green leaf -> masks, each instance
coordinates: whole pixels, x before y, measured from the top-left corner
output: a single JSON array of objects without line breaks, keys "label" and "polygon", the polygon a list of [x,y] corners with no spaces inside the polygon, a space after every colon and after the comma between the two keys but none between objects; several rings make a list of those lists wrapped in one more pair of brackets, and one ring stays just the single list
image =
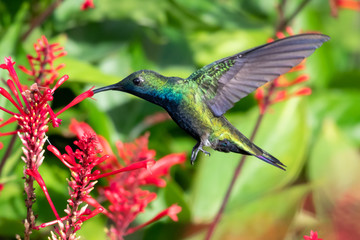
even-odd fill
[{"label": "green leaf", "polygon": [[96,133],[103,136],[107,139],[109,140],[114,138],[116,134],[114,134],[115,130],[115,128],[113,124],[110,120],[107,114],[97,106],[95,102],[94,102],[90,100],[86,101],[83,101],[81,105],[83,109],[87,112],[88,116],[87,122],[88,122],[90,126],[94,129]]},{"label": "green leaf", "polygon": [[172,181],[168,181],[167,184],[166,188],[164,190],[164,197],[167,204],[169,206],[173,204],[178,204],[182,209],[178,216],[179,216],[179,221],[183,221],[186,222],[190,220],[190,210],[188,205],[184,198],[186,196],[185,195],[182,189],[176,183]]},{"label": "green leaf", "polygon": [[[0,63],[3,63],[3,57],[13,56],[13,58],[16,52],[16,48],[15,48],[21,38],[20,36],[21,34],[21,30],[24,25],[25,18],[28,12],[29,4],[25,1],[21,6],[16,15],[14,21],[1,39],[0,44]],[[0,72],[0,79],[2,78],[6,78],[7,80],[7,75],[6,71],[2,70]]]},{"label": "green leaf", "polygon": [[320,135],[316,141],[312,154],[311,153],[308,169],[308,178],[315,184],[314,197],[315,205],[318,213],[326,218],[337,200],[341,198],[345,192],[356,184],[359,184],[360,178],[358,173],[360,169],[360,155],[358,149],[348,140],[331,119],[326,119],[323,124]]},{"label": "green leaf", "polygon": [[0,218],[5,218],[15,220],[23,218],[26,214],[26,210],[22,196],[23,188],[23,184],[20,178],[19,180],[15,181],[7,182],[9,183],[4,184],[4,188],[1,192],[0,205]]},{"label": "green leaf", "polygon": [[[203,31],[197,31],[191,35],[191,40],[190,44],[194,50],[194,56],[195,60],[200,66],[204,66],[212,62],[222,58],[230,56],[234,54],[256,46],[265,43],[269,35],[268,31],[265,28],[260,31],[255,31],[235,30],[231,30],[226,30],[215,32],[215,33]],[[214,39],[209,42],[209,38]]]},{"label": "green leaf", "polygon": [[66,64],[66,67],[60,71],[60,76],[65,74],[69,75],[69,81],[84,82],[82,83],[95,84],[106,85],[113,84],[122,80],[122,78],[102,73],[99,69],[93,66],[88,63],[69,57],[61,57],[62,62]]},{"label": "green leaf", "polygon": [[233,211],[224,216],[218,227],[217,231],[215,232],[214,239],[221,239],[232,238],[230,239],[273,240],[284,239],[284,238],[301,203],[303,198],[309,190],[310,186],[297,186],[283,191],[264,196],[256,200],[244,205],[240,208]]},{"label": "green leaf", "polygon": [[[7,159],[1,174],[0,183],[5,183],[7,182],[6,177],[11,178],[16,177],[14,173],[14,170],[19,163],[24,164],[25,163],[21,160],[21,156],[23,153],[22,148],[22,144],[20,140],[16,134],[15,138],[15,142],[11,153]],[[3,141],[5,137],[1,137],[0,141],[4,143],[4,147],[5,148],[0,151],[0,158],[1,160],[6,151],[10,141]],[[13,136],[8,137],[12,139]]]},{"label": "green leaf", "polygon": [[24,25],[24,21],[26,16],[28,12],[29,4],[25,1],[21,6],[16,15],[14,21],[9,28],[2,39],[0,43],[0,56],[9,56],[13,54],[14,54],[15,48],[20,39],[21,30]]},{"label": "green leaf", "polygon": [[358,81],[360,78],[360,70],[358,69],[354,69],[345,72],[341,71],[342,72],[337,72],[332,78],[329,87],[335,89],[340,89],[342,88],[352,90],[356,89],[360,89],[360,81]]},{"label": "green leaf", "polygon": [[98,215],[84,222],[80,229],[77,233],[77,236],[81,236],[80,240],[81,239],[92,240],[107,239],[106,234],[106,226],[107,218],[102,215],[104,214],[98,214]]},{"label": "green leaf", "polygon": [[360,96],[360,91],[355,89],[342,89],[340,90],[329,90],[325,92],[318,93],[310,97],[311,103],[310,108],[312,115],[313,123],[314,127],[313,128],[316,132],[320,132],[324,119],[328,118],[333,119],[336,123],[346,134],[350,138],[358,144],[360,144],[359,124],[360,114],[359,108]]},{"label": "green leaf", "polygon": [[[140,214],[136,219],[141,223],[148,221],[165,209],[169,207],[173,204],[177,204],[183,209],[178,215],[180,222],[188,222],[190,219],[190,214],[189,207],[186,202],[184,198],[184,193],[176,183],[172,181],[167,181],[167,184],[165,188],[158,189],[157,197],[151,204],[146,207],[146,211]],[[173,220],[164,217],[164,220],[160,220],[163,222],[172,222]]]}]

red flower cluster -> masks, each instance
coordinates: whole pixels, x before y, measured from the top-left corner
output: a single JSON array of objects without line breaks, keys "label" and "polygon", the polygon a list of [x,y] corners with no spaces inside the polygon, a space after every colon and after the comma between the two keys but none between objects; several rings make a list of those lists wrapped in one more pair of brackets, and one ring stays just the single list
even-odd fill
[{"label": "red flower cluster", "polygon": [[[96,171],[93,171],[93,168],[100,163],[106,160],[108,156],[98,157],[98,155],[101,151],[97,149],[98,143],[96,139],[96,135],[89,134],[86,134],[78,141],[73,142],[78,148],[74,152],[70,146],[65,147],[67,154],[61,154],[59,150],[52,145],[49,145],[47,149],[53,153],[58,158],[59,158],[64,165],[70,169],[72,178],[69,181],[69,192],[70,198],[68,201],[67,209],[65,210],[66,216],[60,219],[57,217],[58,220],[49,223],[43,224],[38,228],[45,227],[58,222],[58,228],[55,228],[55,232],[59,235],[61,239],[76,239],[76,233],[80,228],[83,222],[103,211],[103,208],[98,208],[93,211],[88,210],[87,205],[80,208],[80,206],[83,202],[83,199],[87,197],[93,189],[97,181],[91,181],[92,176],[96,175]],[[52,234],[52,239],[58,239],[54,232]],[[52,201],[48,199],[50,203]]]},{"label": "red flower cluster", "polygon": [[59,58],[67,54],[62,46],[61,48],[58,43],[50,44],[45,36],[43,36],[37,41],[39,42],[34,44],[34,48],[36,52],[36,56],[27,55],[28,60],[31,68],[31,70],[26,69],[24,66],[18,66],[22,71],[31,76],[30,80],[38,84],[38,86],[48,87],[50,85],[56,80],[59,75],[58,71],[66,66],[64,64],[60,64],[57,66],[54,65],[54,61]]},{"label": "red flower cluster", "polygon": [[[42,143],[46,140],[38,140],[37,137],[42,136],[47,130],[47,123],[51,120],[53,127],[58,127],[62,120],[56,117],[67,109],[75,105],[85,99],[85,98],[93,96],[93,92],[89,90],[75,98],[73,101],[56,114],[53,111],[48,103],[52,101],[55,90],[65,82],[69,77],[66,75],[59,79],[53,88],[39,88],[37,84],[32,85],[29,90],[24,90],[24,86],[21,85],[13,66],[15,64],[10,57],[5,59],[5,64],[1,64],[0,68],[8,70],[10,77],[6,83],[11,92],[14,97],[6,90],[0,86],[0,94],[11,102],[18,111],[18,113],[13,112],[5,108],[0,106],[0,109],[13,116],[0,125],[0,128],[17,120],[21,130],[5,133],[0,133],[0,136],[15,134],[18,132],[23,133],[25,138],[32,141],[39,141],[39,143],[34,142],[31,144],[37,144]],[[19,91],[22,94],[18,94]]]},{"label": "red flower cluster", "polygon": [[[160,213],[151,220],[137,227],[129,228],[130,223],[133,222],[138,214],[144,211],[145,207],[156,198],[156,193],[144,190],[140,187],[147,185],[154,185],[158,187],[166,187],[166,181],[160,177],[169,174],[169,170],[173,165],[185,162],[185,154],[170,154],[157,161],[155,165],[150,167],[150,171],[145,169],[134,171],[127,171],[119,175],[112,174],[123,169],[130,169],[144,162],[152,161],[156,154],[154,150],[149,150],[147,146],[148,144],[148,134],[139,138],[133,143],[127,143],[117,142],[116,147],[123,163],[120,162],[112,151],[108,142],[103,137],[98,136],[103,153],[110,157],[98,166],[101,172],[106,172],[110,171],[110,174],[102,174],[89,178],[96,179],[102,177],[106,177],[108,181],[108,185],[98,189],[100,195],[99,199],[102,199],[110,204],[107,210],[96,199],[89,196],[84,201],[96,208],[104,208],[103,212],[113,223],[108,232],[109,239],[123,239],[124,236],[133,232],[165,216],[168,216],[177,222],[177,213],[181,212],[181,207],[175,204]],[[69,128],[80,137],[87,132],[94,132],[87,124],[77,122],[73,120]]]},{"label": "red flower cluster", "polygon": [[360,1],[348,0],[335,0],[335,3],[337,7],[342,8],[358,11],[360,11]]},{"label": "red flower cluster", "polygon": [[348,0],[329,0],[331,11],[332,16],[337,17],[338,15],[338,11],[340,8],[345,9],[353,10],[356,11],[360,11],[360,1]]},{"label": "red flower cluster", "polygon": [[[0,136],[15,134],[18,132],[23,134],[19,135],[24,145],[24,152],[25,156],[24,161],[30,164],[28,168],[37,168],[42,163],[43,157],[42,147],[46,140],[45,133],[48,129],[47,123],[51,120],[54,126],[58,126],[60,122],[48,104],[53,98],[52,94],[54,90],[48,89],[41,93],[36,84],[31,85],[30,90],[23,90],[13,66],[16,63],[10,58],[5,58],[5,64],[1,64],[0,68],[8,70],[11,79],[7,80],[7,85],[13,96],[8,91],[1,87],[0,88],[0,94],[13,104],[12,105],[18,110],[18,114],[2,107],[0,109],[13,116],[0,125],[2,127],[13,122],[17,121],[20,129],[12,132],[0,133]],[[62,81],[65,81],[68,77],[64,76]],[[18,95],[18,90],[22,94]]]},{"label": "red flower cluster", "polygon": [[318,239],[318,235],[316,231],[315,232],[311,230],[310,235],[311,236],[304,236],[304,240],[323,240],[319,238]]},{"label": "red flower cluster", "polygon": [[[78,141],[73,142],[79,148],[74,151],[69,145],[65,147],[66,154],[61,154],[59,150],[52,145],[48,145],[48,150],[52,152],[71,172],[71,178],[69,181],[69,197],[67,209],[65,209],[66,216],[60,218],[47,191],[45,184],[40,175],[33,171],[26,171],[35,178],[43,190],[56,217],[56,220],[42,224],[34,229],[43,228],[57,223],[59,225],[55,229],[56,234],[52,232],[52,239],[58,239],[57,235],[62,239],[76,239],[76,233],[80,228],[83,222],[95,216],[106,209],[98,204],[93,211],[87,208],[87,204],[81,207],[80,205],[92,198],[89,194],[94,188],[97,179],[110,176],[121,172],[125,172],[145,168],[147,169],[156,162],[150,158],[107,173],[102,173],[98,170],[94,170],[95,167],[100,167],[103,162],[111,157],[103,154],[102,146],[99,143],[98,138],[92,129],[87,125],[83,123],[79,123],[73,120],[70,130],[82,131]],[[87,129],[81,129],[81,126],[85,126]]]},{"label": "red flower cluster", "polygon": [[[282,75],[271,82],[257,89],[255,93],[255,98],[257,101],[260,109],[260,113],[264,114],[270,105],[283,101],[284,101],[292,97],[307,95],[311,95],[311,88],[307,87],[300,87],[293,91],[289,93],[289,87],[295,86],[308,80],[309,76],[305,74],[302,74],[291,80],[286,75]],[[305,69],[305,59],[304,61],[289,71],[292,72],[297,72],[301,71]],[[286,37],[284,33],[279,32],[276,36],[280,39]],[[294,35],[292,29],[288,26],[286,30],[289,35]],[[269,42],[274,41],[272,38]]]},{"label": "red flower cluster", "polygon": [[[37,52],[39,56],[36,58],[28,57],[32,67],[36,65],[32,60],[40,62],[40,70],[36,71],[33,67],[32,76],[33,74],[35,83],[29,87],[21,85],[17,74],[14,68],[14,63],[10,57],[5,59],[5,63],[0,65],[0,68],[7,70],[11,78],[6,81],[6,86],[9,90],[8,92],[4,87],[0,87],[0,95],[7,99],[12,106],[11,110],[4,107],[0,106],[1,110],[11,115],[11,117],[0,125],[1,128],[12,123],[17,122],[18,127],[15,131],[5,132],[0,132],[0,136],[11,135],[18,134],[23,144],[23,151],[24,155],[22,158],[27,166],[24,172],[25,178],[25,191],[27,195],[26,204],[28,211],[27,219],[25,221],[26,233],[31,233],[30,229],[35,227],[35,217],[32,212],[32,205],[35,199],[33,184],[34,178],[38,183],[48,199],[49,199],[45,184],[38,170],[44,159],[43,154],[44,152],[43,147],[47,138],[46,134],[49,122],[52,122],[53,127],[58,127],[62,120],[57,118],[59,114],[88,97],[93,96],[93,92],[89,90],[75,98],[72,102],[56,114],[54,113],[49,104],[53,99],[53,95],[57,88],[59,87],[69,78],[66,74],[58,80],[53,88],[49,88],[48,84],[52,83],[57,75],[54,71],[59,69],[59,66],[53,70],[47,70],[44,64],[52,64],[52,60],[46,59],[51,55],[48,51],[56,51],[60,48],[55,48],[56,44],[45,47],[49,50],[41,50],[42,48],[38,46]],[[43,62],[40,54],[50,54]],[[47,40],[44,36],[41,43],[47,44]],[[48,73],[52,73],[50,78],[44,78]],[[51,201],[49,201],[51,208],[55,209]],[[58,214],[54,211],[56,217],[58,218]],[[47,79],[43,83],[41,79]],[[57,57],[62,56],[60,53]]]},{"label": "red flower cluster", "polygon": [[88,10],[90,8],[95,8],[95,6],[93,2],[93,0],[86,0],[82,3],[81,8],[81,10]]}]

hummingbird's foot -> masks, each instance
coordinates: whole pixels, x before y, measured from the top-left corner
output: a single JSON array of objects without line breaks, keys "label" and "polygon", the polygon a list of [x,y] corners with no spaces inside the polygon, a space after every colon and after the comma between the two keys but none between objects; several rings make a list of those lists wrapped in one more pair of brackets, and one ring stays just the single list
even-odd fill
[{"label": "hummingbird's foot", "polygon": [[194,165],[194,163],[196,159],[197,155],[199,151],[199,147],[200,143],[199,141],[193,148],[191,156],[191,165]]},{"label": "hummingbird's foot", "polygon": [[199,148],[200,152],[201,151],[206,155],[210,156],[212,155],[208,152],[202,149],[201,145]]},{"label": "hummingbird's foot", "polygon": [[202,149],[203,144],[200,142],[198,142],[193,148],[191,156],[191,163],[193,166],[196,159],[198,152],[201,151],[205,154],[209,156],[211,155],[210,153]]}]

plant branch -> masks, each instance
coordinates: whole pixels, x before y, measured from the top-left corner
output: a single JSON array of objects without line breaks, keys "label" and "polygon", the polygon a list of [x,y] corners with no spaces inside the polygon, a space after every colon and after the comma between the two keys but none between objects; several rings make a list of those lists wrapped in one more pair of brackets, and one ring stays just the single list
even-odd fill
[{"label": "plant branch", "polygon": [[35,200],[35,196],[33,184],[34,180],[34,177],[27,175],[25,178],[24,188],[26,193],[26,198],[25,203],[27,210],[27,216],[24,222],[25,229],[24,234],[24,239],[26,240],[30,240],[30,236],[32,232],[32,230],[35,226],[35,220],[36,218],[33,211],[32,206]]},{"label": "plant branch", "polygon": [[285,8],[286,0],[282,0],[278,7],[279,15],[279,19],[278,24],[276,28],[275,32],[281,32],[285,30],[286,26],[290,25],[289,24],[297,15],[310,1],[311,0],[303,0],[289,17],[285,18]]},{"label": "plant branch", "polygon": [[[231,181],[221,205],[220,209],[219,210],[210,225],[206,234],[205,239],[206,240],[210,240],[213,234],[213,233],[217,226],[222,216],[230,197],[232,191],[237,179],[240,174],[244,164],[247,157],[247,155],[243,155],[240,160],[235,170]],[[251,143],[254,139],[262,122],[267,109],[270,104],[270,97],[275,89],[275,85],[274,81],[270,84],[268,92],[264,100],[264,102],[265,110],[263,114],[260,113],[258,117],[254,128],[251,135],[250,139]]]},{"label": "plant branch", "polygon": [[21,40],[24,41],[36,27],[42,24],[53,12],[61,3],[64,0],[55,0],[48,8],[37,17],[34,19],[32,21],[28,30],[22,35]]},{"label": "plant branch", "polygon": [[[243,155],[240,160],[235,170],[229,186],[228,187],[227,191],[220,208],[212,223],[210,225],[208,231],[206,235],[205,240],[210,240],[214,231],[222,216],[226,206],[228,202],[232,191],[237,179],[241,172],[243,166],[247,157],[247,155]],[[252,134],[252,137],[249,139],[252,141],[262,121],[264,114],[260,114],[258,118]]]},{"label": "plant branch", "polygon": [[277,5],[278,17],[278,23],[276,29],[278,29],[281,24],[286,21],[285,18],[285,12],[286,0],[281,0],[278,6]]}]

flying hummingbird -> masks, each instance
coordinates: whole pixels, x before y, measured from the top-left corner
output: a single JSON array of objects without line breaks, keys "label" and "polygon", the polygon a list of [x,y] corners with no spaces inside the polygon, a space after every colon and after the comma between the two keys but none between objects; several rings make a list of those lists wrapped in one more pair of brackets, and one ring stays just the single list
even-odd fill
[{"label": "flying hummingbird", "polygon": [[192,150],[191,161],[193,165],[199,151],[211,155],[202,148],[205,146],[221,152],[232,152],[254,156],[272,165],[284,170],[285,165],[271,155],[254,144],[231,124],[223,115],[228,110],[237,102],[261,86],[287,72],[311,54],[326,41],[330,39],[327,35],[313,33],[295,35],[262,45],[216,61],[198,70],[185,79],[177,77],[166,77],[156,72],[148,70],[141,70],[131,74],[118,83],[93,90],[94,93],[110,90],[115,90],[129,93],[163,107],[177,124],[198,141]]}]

